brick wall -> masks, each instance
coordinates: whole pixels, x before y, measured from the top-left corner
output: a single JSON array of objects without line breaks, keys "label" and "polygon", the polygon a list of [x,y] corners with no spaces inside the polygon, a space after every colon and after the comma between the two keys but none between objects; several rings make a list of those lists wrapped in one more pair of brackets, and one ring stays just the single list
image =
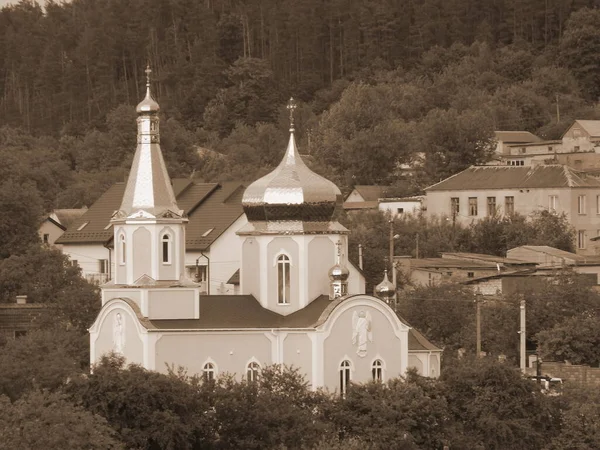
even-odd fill
[{"label": "brick wall", "polygon": [[[566,383],[590,387],[600,387],[600,368],[581,365],[573,365],[562,362],[543,361],[541,368],[542,374],[560,378]],[[532,371],[535,375],[535,363]]]}]

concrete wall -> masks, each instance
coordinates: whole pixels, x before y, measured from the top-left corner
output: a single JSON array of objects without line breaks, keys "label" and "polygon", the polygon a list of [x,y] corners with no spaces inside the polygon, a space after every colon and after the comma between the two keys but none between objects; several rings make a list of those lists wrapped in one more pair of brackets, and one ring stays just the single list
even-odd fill
[{"label": "concrete wall", "polygon": [[308,281],[307,285],[308,291],[308,300],[311,301],[321,295],[328,295],[330,281],[328,276],[328,272],[335,263],[336,248],[334,243],[330,238],[321,236],[316,236],[311,238],[308,244],[308,259],[309,263],[308,272]]},{"label": "concrete wall", "polygon": [[118,313],[121,317],[124,337],[123,350],[123,354],[126,358],[127,363],[139,364],[143,364],[143,343],[136,327],[137,318],[131,316],[130,311],[123,308],[117,307],[111,309],[103,319],[97,336],[91,336],[93,353],[91,356],[96,363],[102,355],[112,352],[114,349],[114,328],[115,318]]},{"label": "concrete wall", "polygon": [[[388,211],[394,215],[411,214],[417,214],[421,209],[421,201],[383,201],[379,203],[379,210],[384,211]],[[402,209],[402,212],[399,212],[399,209]]]},{"label": "concrete wall", "polygon": [[[600,388],[600,368],[598,368],[582,365],[573,365],[562,362],[558,362],[544,361],[541,366],[541,371],[542,375],[547,375],[552,377],[561,378],[565,382],[571,385],[577,385],[590,388]],[[536,367],[531,368],[527,370],[530,375],[536,375]]]},{"label": "concrete wall", "polygon": [[62,248],[62,252],[70,258],[71,261],[76,260],[82,271],[82,276],[87,277],[98,276],[100,273],[100,260],[105,259],[110,261],[114,267],[114,259],[112,256],[110,251],[101,244],[63,244]]}]

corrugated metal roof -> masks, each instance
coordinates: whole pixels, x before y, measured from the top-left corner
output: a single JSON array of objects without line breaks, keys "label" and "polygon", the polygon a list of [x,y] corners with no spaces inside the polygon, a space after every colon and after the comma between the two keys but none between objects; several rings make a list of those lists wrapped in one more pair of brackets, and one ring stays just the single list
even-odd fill
[{"label": "corrugated metal roof", "polygon": [[540,165],[531,167],[517,166],[473,166],[438,183],[426,188],[426,191],[457,190],[518,189],[553,188],[571,187],[600,188],[600,180],[584,173],[573,169],[565,165]]},{"label": "corrugated metal roof", "polygon": [[[234,222],[243,214],[241,203],[241,198],[245,184],[238,182],[214,183],[199,183],[184,179],[173,179],[173,188],[179,208],[183,209],[189,220],[186,230],[186,244],[189,249],[205,250]],[[112,214],[119,208],[126,185],[122,182],[113,185],[80,217],[76,220],[72,224],[57,241],[58,244],[76,243],[81,244],[105,244],[111,241],[113,236],[113,231],[110,221]],[[203,236],[210,228],[212,231]]]},{"label": "corrugated metal roof", "polygon": [[495,131],[494,133],[497,140],[502,142],[511,143],[525,143],[536,142],[541,141],[541,138],[527,131]]}]

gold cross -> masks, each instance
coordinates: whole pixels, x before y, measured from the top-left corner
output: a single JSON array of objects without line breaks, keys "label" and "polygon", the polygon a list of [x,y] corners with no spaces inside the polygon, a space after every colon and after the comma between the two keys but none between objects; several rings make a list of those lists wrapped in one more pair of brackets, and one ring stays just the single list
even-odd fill
[{"label": "gold cross", "polygon": [[147,67],[145,70],[146,76],[146,86],[149,87],[150,87],[150,75],[152,71],[150,68],[150,66],[148,62]]},{"label": "gold cross", "polygon": [[290,100],[288,101],[287,108],[290,112],[290,131],[294,131],[294,116],[293,118],[294,111],[297,107],[297,106],[293,98],[294,97],[290,97]]}]

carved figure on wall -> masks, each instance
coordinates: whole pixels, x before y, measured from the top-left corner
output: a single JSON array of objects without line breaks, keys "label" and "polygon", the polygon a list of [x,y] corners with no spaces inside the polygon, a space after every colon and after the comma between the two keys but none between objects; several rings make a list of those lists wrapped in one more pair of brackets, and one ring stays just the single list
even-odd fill
[{"label": "carved figure on wall", "polygon": [[125,343],[125,323],[122,315],[119,311],[114,317],[113,326],[113,351],[116,353],[123,354]]},{"label": "carved figure on wall", "polygon": [[373,341],[373,338],[371,326],[371,314],[363,310],[359,312],[354,311],[353,316],[353,330],[352,343],[357,346],[357,353],[361,358],[367,355],[367,343]]}]

